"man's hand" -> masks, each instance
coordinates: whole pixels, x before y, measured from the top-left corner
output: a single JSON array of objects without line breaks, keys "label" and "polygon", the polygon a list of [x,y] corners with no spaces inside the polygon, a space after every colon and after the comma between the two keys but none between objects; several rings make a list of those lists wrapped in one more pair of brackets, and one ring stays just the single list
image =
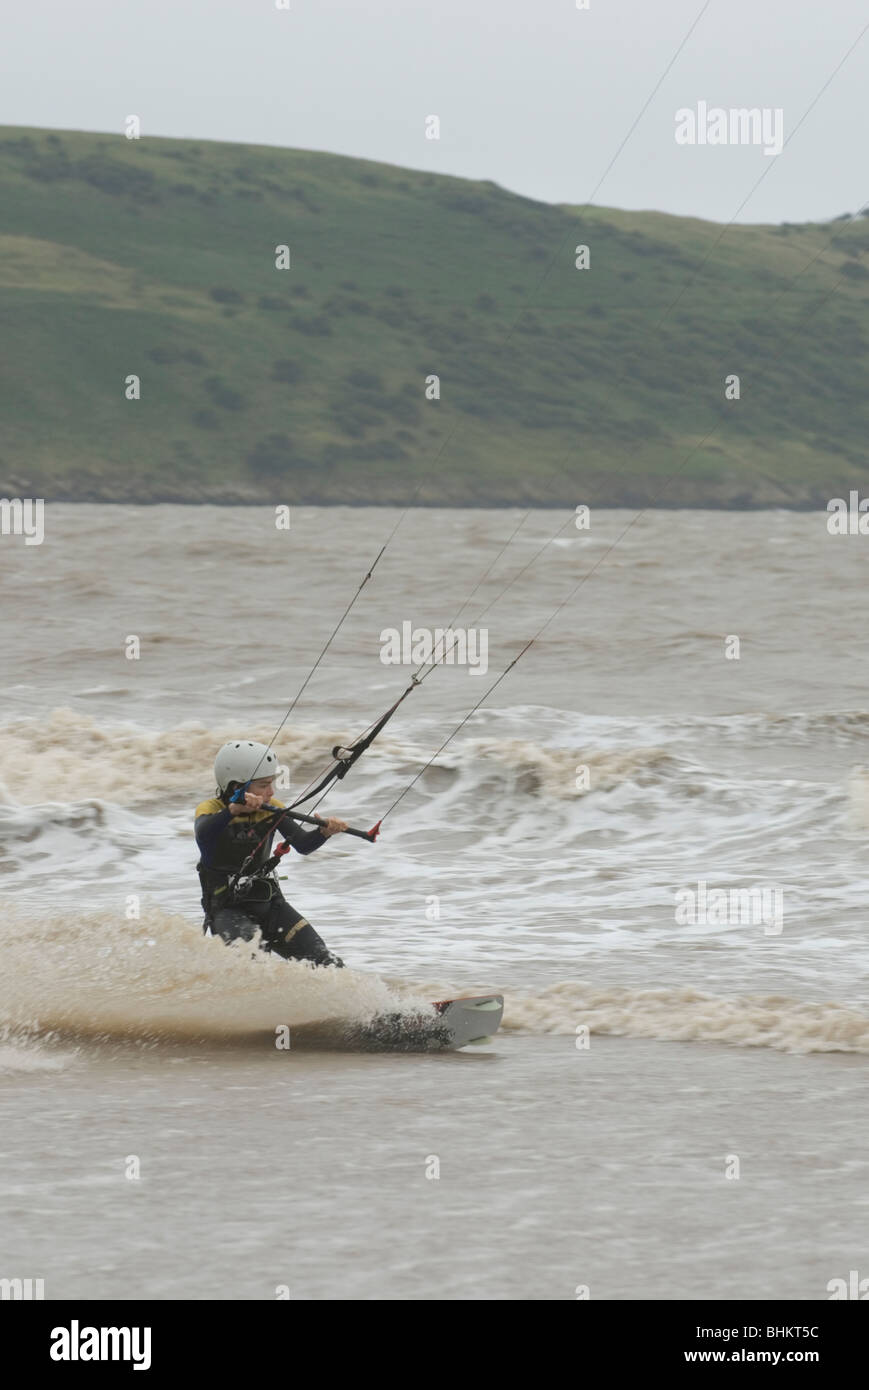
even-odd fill
[{"label": "man's hand", "polygon": [[251,792],[245,792],[244,804],[239,802],[231,801],[228,807],[231,815],[246,814],[256,811],[264,804],[265,798],[257,795]]},{"label": "man's hand", "polygon": [[321,820],[319,828],[321,833],[327,837],[348,830],[348,824],[342,820],[332,817]]}]

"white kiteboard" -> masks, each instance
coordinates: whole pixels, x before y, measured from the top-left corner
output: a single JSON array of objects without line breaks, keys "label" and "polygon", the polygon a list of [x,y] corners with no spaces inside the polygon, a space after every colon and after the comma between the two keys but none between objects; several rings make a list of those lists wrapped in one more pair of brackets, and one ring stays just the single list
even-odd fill
[{"label": "white kiteboard", "polygon": [[435,1051],[452,1050],[488,1042],[500,1026],[503,1013],[503,996],[493,995],[440,1001],[433,1004],[437,1014],[433,1016],[399,1013],[377,1016],[367,1024],[352,1028],[353,1041],[363,1050]]},{"label": "white kiteboard", "polygon": [[435,1013],[392,1012],[375,1016],[366,1022],[333,1019],[299,1026],[292,1030],[292,1046],[312,1050],[431,1052],[453,1050],[488,1042],[500,1026],[503,1012],[503,996],[491,995],[441,1001],[434,1004]]}]

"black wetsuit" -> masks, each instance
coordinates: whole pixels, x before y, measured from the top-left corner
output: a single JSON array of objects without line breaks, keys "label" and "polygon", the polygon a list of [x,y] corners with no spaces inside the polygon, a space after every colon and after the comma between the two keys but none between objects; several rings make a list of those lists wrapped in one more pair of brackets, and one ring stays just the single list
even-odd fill
[{"label": "black wetsuit", "polygon": [[319,965],[344,965],[329,949],[308,921],[284,899],[273,873],[254,880],[247,891],[230,890],[231,879],[266,832],[265,822],[272,822],[272,828],[248,870],[259,868],[270,856],[273,836],[276,831],[301,854],[308,854],[324,845],[327,839],[318,828],[303,832],[298,823],[286,817],[275,822],[274,809],[283,803],[273,800],[268,810],[232,815],[224,801],[217,796],[201,803],[195,810],[195,835],[201,857],[197,867],[202,887],[202,903],[205,914],[204,931],[209,928],[227,942],[236,939],[251,940],[258,929],[262,935],[262,948],[288,959],[310,960]]}]

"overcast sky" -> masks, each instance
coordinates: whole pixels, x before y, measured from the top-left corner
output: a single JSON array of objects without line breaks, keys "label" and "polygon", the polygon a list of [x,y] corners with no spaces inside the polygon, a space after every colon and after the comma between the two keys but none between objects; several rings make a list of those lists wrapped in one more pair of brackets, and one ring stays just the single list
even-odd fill
[{"label": "overcast sky", "polygon": [[[589,10],[576,9],[577,0],[290,0],[288,11],[275,7],[283,0],[0,0],[0,124],[121,133],[126,116],[139,115],[144,133],[323,150],[495,182],[535,199],[581,204],[589,200],[625,136],[672,60],[676,60],[594,198],[595,204],[665,211],[728,222],[761,174],[766,178],[737,217],[741,221],[819,220],[869,204],[869,31],[858,43],[780,156],[767,156],[759,146],[676,144],[675,112],[705,102],[710,106],[782,108],[785,141],[869,22],[868,0],[606,0],[588,0]],[[425,139],[425,118],[439,116],[440,140]]]}]

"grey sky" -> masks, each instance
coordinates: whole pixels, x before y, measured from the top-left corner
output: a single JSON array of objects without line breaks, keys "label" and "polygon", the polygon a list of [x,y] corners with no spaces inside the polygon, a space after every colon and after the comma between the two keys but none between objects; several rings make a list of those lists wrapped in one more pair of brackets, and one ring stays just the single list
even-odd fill
[{"label": "grey sky", "polygon": [[[141,117],[144,133],[318,149],[496,182],[532,198],[581,204],[588,199],[629,128],[703,7],[703,0],[589,0],[589,11],[576,10],[576,0],[293,0],[287,12],[270,0],[1,0],[0,124],[120,132],[129,113]],[[674,140],[675,111],[686,106],[782,107],[785,139],[869,20],[867,0],[713,0],[593,201],[599,204],[652,209],[728,221],[762,172],[772,168],[739,216],[740,221],[819,220],[869,204],[869,163],[866,158],[869,33],[865,35],[784,152],[775,158],[749,146],[678,146]],[[425,139],[425,117],[440,117],[441,139]]]}]

